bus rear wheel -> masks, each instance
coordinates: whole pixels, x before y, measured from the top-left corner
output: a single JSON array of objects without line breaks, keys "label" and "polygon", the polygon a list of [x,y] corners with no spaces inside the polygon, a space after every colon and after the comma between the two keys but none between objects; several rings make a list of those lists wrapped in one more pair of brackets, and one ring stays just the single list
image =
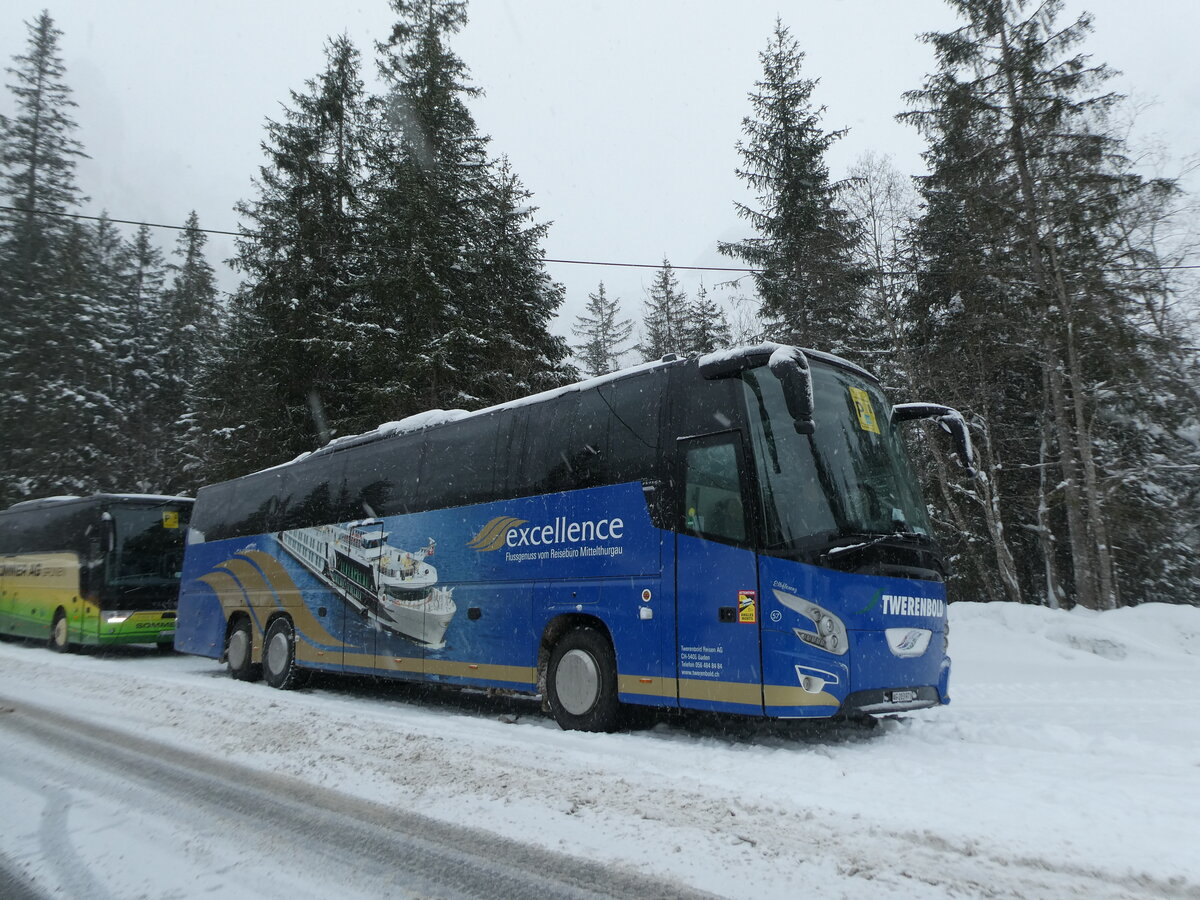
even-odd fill
[{"label": "bus rear wheel", "polygon": [[294,627],[288,618],[282,616],[272,621],[264,637],[263,660],[263,671],[266,682],[272,687],[283,690],[291,689],[298,685],[301,672],[295,661],[295,638]]},{"label": "bus rear wheel", "polygon": [[548,665],[546,683],[549,706],[556,721],[565,730],[610,732],[616,729],[619,718],[615,657],[609,640],[596,629],[584,627],[567,632],[555,645]]},{"label": "bus rear wheel", "polygon": [[253,632],[249,619],[241,618],[231,629],[226,641],[225,654],[231,676],[236,680],[247,681],[256,681],[262,676],[261,666],[252,663]]},{"label": "bus rear wheel", "polygon": [[56,611],[51,629],[49,641],[49,648],[57,652],[64,653],[69,651],[68,630],[68,621],[64,610],[60,608]]}]

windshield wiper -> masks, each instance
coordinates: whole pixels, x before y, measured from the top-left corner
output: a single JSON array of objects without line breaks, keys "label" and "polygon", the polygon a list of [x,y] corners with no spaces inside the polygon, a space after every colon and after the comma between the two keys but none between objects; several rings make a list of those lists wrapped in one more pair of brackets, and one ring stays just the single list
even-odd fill
[{"label": "windshield wiper", "polygon": [[[888,574],[908,578],[915,577],[938,581],[949,573],[941,548],[931,536],[914,531],[901,531],[886,533],[877,531],[872,532],[841,532],[831,539],[817,554],[818,564],[849,571],[848,566],[866,564],[874,574]],[[875,546],[881,549],[870,552]]]},{"label": "windshield wiper", "polygon": [[[858,551],[889,541],[898,541],[909,544],[931,545],[932,541],[928,536],[912,531],[899,531],[890,533],[870,532],[855,532],[841,533],[822,551],[822,555],[828,559],[840,554]],[[856,543],[838,545],[833,542],[853,539]]]}]

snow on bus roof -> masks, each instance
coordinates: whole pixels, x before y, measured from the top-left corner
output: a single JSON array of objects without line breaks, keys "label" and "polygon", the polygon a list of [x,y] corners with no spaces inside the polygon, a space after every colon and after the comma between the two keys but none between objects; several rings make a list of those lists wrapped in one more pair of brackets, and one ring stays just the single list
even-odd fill
[{"label": "snow on bus roof", "polygon": [[[371,431],[336,438],[314,451],[306,452],[287,462],[259,470],[252,474],[261,474],[293,465],[315,455],[323,456],[351,446],[369,443],[388,437],[422,430],[431,427],[465,419],[543,402],[569,393],[587,390],[634,375],[686,362],[686,358],[671,353],[660,359],[641,363],[587,379],[474,411],[433,409],[412,415],[400,420],[381,424]],[[771,342],[755,345],[747,345],[714,352],[699,357],[699,363],[725,361],[759,353],[770,353],[787,346]],[[817,350],[803,349],[806,356],[848,369],[872,380],[876,377],[855,364],[836,355]]]},{"label": "snow on bus roof", "polygon": [[69,495],[59,495],[20,501],[9,506],[4,511],[20,509],[28,509],[39,506],[46,506],[80,501],[107,500],[157,503],[178,502],[192,502],[192,498],[183,496],[147,494],[124,494],[101,492],[89,496]]},{"label": "snow on bus roof", "polygon": [[397,421],[385,423],[368,432],[336,438],[317,450],[302,454],[287,463],[261,470],[259,474],[296,463],[315,455],[324,455],[351,446],[372,442],[388,437],[422,430],[434,426],[543,402],[573,392],[587,390],[628,376],[685,361],[681,358],[665,357],[661,360],[639,364],[585,380],[473,411],[458,409],[445,410],[439,409],[428,410]]},{"label": "snow on bus roof", "polygon": [[[698,362],[702,368],[715,366],[751,355],[770,355],[789,346],[771,342],[764,342],[758,345],[744,346],[716,351],[700,356]],[[799,348],[808,358],[823,361],[852,371],[873,381],[877,380],[876,376],[851,361],[831,353],[807,348]]]}]

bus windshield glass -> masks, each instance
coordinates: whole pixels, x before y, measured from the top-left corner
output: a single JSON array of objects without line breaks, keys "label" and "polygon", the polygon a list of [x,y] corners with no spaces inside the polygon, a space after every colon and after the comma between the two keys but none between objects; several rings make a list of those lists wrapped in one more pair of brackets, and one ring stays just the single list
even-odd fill
[{"label": "bus windshield glass", "polygon": [[180,576],[189,510],[189,504],[160,504],[151,505],[117,504],[107,509],[113,525],[114,539],[106,581],[113,586],[171,586],[177,584]]},{"label": "bus windshield glass", "polygon": [[812,435],[797,434],[786,404],[783,384],[765,368],[750,369],[742,375],[749,418],[752,448],[762,493],[766,523],[766,550],[813,549],[849,538],[903,534],[928,539],[931,533],[926,510],[901,440],[890,423],[891,406],[874,383],[849,371],[815,363],[812,367],[815,430]]}]

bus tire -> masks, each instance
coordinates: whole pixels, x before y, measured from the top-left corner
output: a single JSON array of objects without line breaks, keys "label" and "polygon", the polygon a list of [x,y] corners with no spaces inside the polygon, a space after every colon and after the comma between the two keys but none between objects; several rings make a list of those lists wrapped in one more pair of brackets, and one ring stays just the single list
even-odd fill
[{"label": "bus tire", "polygon": [[550,657],[546,678],[547,697],[552,715],[562,729],[598,732],[610,732],[616,729],[619,718],[615,656],[611,644],[605,635],[593,628],[581,627],[567,632],[555,645]]},{"label": "bus tire", "polygon": [[252,663],[253,632],[250,620],[241,617],[230,630],[226,640],[225,656],[228,664],[230,675],[237,680],[251,682],[259,680],[262,674],[261,665]]},{"label": "bus tire", "polygon": [[68,638],[68,621],[64,610],[60,607],[54,615],[48,643],[50,649],[60,653],[67,653],[70,648]]},{"label": "bus tire", "polygon": [[301,673],[295,658],[295,632],[291,621],[285,616],[280,616],[271,622],[264,638],[262,670],[267,684],[276,689],[287,690],[298,686]]}]

